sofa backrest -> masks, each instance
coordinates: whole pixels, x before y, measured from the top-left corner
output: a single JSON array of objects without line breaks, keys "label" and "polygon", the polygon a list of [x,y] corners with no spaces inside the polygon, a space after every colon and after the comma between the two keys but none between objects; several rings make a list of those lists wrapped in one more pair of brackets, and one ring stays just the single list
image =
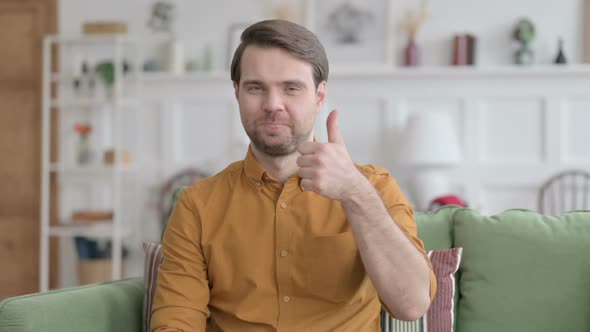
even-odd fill
[{"label": "sofa backrest", "polygon": [[457,315],[457,332],[533,331],[538,332],[563,331],[590,331],[590,259],[586,256],[590,249],[590,211],[579,211],[567,213],[557,217],[545,216],[526,210],[514,209],[492,216],[483,216],[474,210],[462,209],[454,212],[452,227],[454,246],[464,248],[460,271],[460,297]]},{"label": "sofa backrest", "polygon": [[119,332],[136,332],[141,331],[141,312],[144,290],[144,278],[129,279],[57,290],[41,293],[31,294],[10,298],[0,302],[0,332],[32,332],[36,331],[53,332],[73,331],[82,332],[102,332],[106,331]]}]

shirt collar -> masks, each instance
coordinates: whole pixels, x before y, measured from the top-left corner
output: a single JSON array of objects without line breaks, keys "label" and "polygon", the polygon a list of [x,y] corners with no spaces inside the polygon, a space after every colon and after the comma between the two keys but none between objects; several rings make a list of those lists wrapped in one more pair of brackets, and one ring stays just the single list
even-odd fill
[{"label": "shirt collar", "polygon": [[244,168],[246,176],[251,179],[257,181],[263,181],[266,172],[262,165],[257,161],[250,147],[249,146],[247,154],[244,160]]},{"label": "shirt collar", "polygon": [[[244,168],[246,176],[254,181],[263,183],[268,176],[264,168],[256,159],[252,151],[251,146],[249,146],[248,151],[244,160]],[[301,178],[297,175],[298,188],[302,191],[304,190],[301,184]],[[313,142],[318,142],[317,138],[313,135]]]}]

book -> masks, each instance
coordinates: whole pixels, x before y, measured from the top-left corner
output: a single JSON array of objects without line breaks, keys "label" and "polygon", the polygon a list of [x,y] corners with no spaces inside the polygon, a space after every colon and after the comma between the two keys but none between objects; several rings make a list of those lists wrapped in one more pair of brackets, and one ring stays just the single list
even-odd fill
[{"label": "book", "polygon": [[113,211],[109,210],[80,210],[78,211],[74,211],[71,216],[72,222],[77,223],[81,223],[97,221],[109,221],[113,219]]},{"label": "book", "polygon": [[92,22],[84,22],[82,26],[83,33],[87,35],[114,34],[127,34],[127,25],[125,22],[117,21],[96,21]]},{"label": "book", "polygon": [[459,34],[454,36],[453,41],[453,59],[452,64],[456,66],[471,65],[476,65],[476,37],[471,34]]}]

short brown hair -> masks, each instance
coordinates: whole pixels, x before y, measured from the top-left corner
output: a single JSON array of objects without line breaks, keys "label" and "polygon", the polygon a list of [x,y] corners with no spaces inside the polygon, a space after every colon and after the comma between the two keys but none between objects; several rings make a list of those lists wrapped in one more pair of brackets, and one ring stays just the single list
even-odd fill
[{"label": "short brown hair", "polygon": [[313,76],[316,89],[320,82],[328,80],[329,66],[326,54],[324,48],[316,36],[309,30],[295,23],[283,20],[274,19],[270,20],[261,21],[250,26],[241,34],[241,42],[234,54],[231,64],[231,80],[237,83],[240,83],[241,73],[241,60],[243,53],[247,46],[254,45],[265,47],[277,47],[285,50],[299,59],[311,65],[313,69]]}]

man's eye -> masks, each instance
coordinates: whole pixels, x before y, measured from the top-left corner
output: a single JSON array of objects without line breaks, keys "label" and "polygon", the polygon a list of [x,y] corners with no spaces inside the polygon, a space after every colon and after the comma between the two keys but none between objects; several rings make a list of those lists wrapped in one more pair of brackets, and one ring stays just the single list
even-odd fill
[{"label": "man's eye", "polygon": [[292,86],[294,87],[288,87],[287,90],[288,93],[296,93],[300,91],[301,89],[298,87]]},{"label": "man's eye", "polygon": [[262,91],[262,88],[259,86],[249,86],[247,89],[248,92],[250,92],[254,93]]}]

